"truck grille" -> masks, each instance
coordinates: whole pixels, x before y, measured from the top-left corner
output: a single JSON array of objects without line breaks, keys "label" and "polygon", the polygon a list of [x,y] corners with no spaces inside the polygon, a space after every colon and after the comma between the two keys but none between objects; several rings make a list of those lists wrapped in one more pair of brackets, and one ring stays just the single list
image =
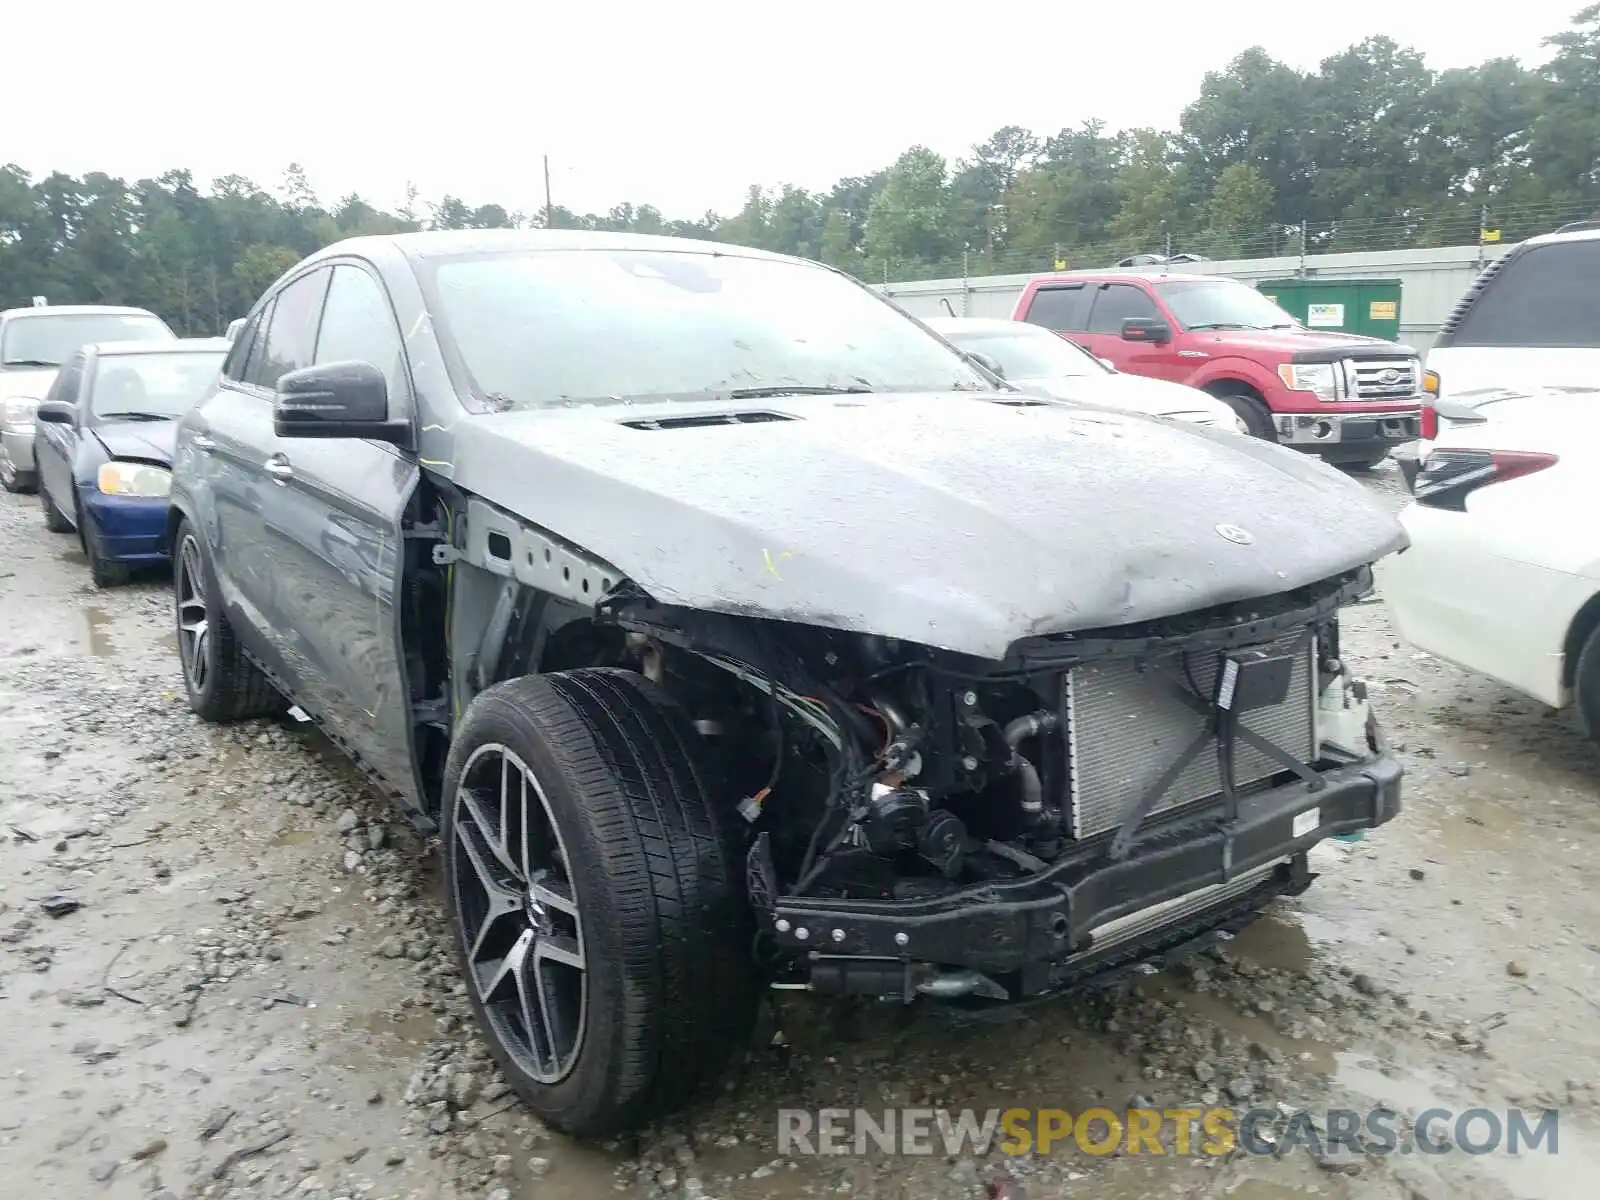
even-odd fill
[{"label": "truck grille", "polygon": [[1420,379],[1420,362],[1416,358],[1378,360],[1345,360],[1343,364],[1345,379],[1344,395],[1347,400],[1360,401],[1394,401],[1411,399],[1418,395]]},{"label": "truck grille", "polygon": [[[1216,653],[1190,653],[1188,673],[1179,654],[1144,660],[1084,664],[1067,674],[1065,701],[1070,758],[1070,833],[1076,839],[1090,838],[1117,828],[1131,808],[1207,726],[1209,719],[1185,704],[1173,687],[1188,688],[1190,677],[1202,696],[1213,696],[1220,660]],[[1315,759],[1313,672],[1314,641],[1304,629],[1253,648],[1296,657],[1286,702],[1244,714],[1240,723],[1303,762]],[[1221,795],[1221,779],[1215,751],[1209,746],[1185,768],[1157,804],[1156,813]],[[1235,783],[1239,788],[1268,779],[1283,768],[1250,746],[1235,743]]]}]

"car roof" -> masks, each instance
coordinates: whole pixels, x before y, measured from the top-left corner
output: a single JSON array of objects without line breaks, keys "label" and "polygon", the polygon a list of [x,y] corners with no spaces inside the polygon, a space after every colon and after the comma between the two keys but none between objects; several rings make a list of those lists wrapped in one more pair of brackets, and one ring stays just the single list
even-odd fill
[{"label": "car roof", "polygon": [[122,341],[93,343],[84,348],[102,357],[161,353],[227,352],[232,344],[225,338],[186,338],[167,341]]},{"label": "car roof", "polygon": [[22,307],[0,310],[0,320],[40,316],[156,316],[149,310],[137,307],[98,305],[48,305]]},{"label": "car roof", "polygon": [[735,244],[661,235],[582,230],[539,230],[493,229],[489,230],[440,230],[354,237],[337,242],[311,255],[306,262],[382,248],[397,250],[413,260],[465,254],[517,253],[533,250],[624,250],[693,253],[823,265],[806,260]]},{"label": "car roof", "polygon": [[1107,271],[1091,270],[1048,274],[1034,277],[1030,282],[1035,285],[1046,285],[1054,283],[1118,282],[1131,282],[1155,280],[1167,282],[1227,281],[1229,277],[1214,274],[1171,272],[1153,268],[1141,270]]},{"label": "car roof", "polygon": [[1600,228],[1570,230],[1565,232],[1558,231],[1528,238],[1521,244],[1527,246],[1545,245],[1550,244],[1589,241],[1600,239]]}]

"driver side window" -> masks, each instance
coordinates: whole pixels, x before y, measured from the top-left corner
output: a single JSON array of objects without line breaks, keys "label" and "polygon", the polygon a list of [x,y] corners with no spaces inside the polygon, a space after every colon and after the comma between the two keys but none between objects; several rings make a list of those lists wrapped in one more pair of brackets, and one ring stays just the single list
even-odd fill
[{"label": "driver side window", "polygon": [[1120,336],[1124,320],[1141,318],[1159,320],[1161,315],[1154,302],[1142,288],[1129,284],[1109,284],[1104,287],[1095,298],[1088,325],[1088,332]]},{"label": "driver side window", "polygon": [[42,399],[46,401],[57,400],[76,406],[79,398],[85,363],[85,356],[81,351],[74,354],[58,372],[52,384]]},{"label": "driver side window", "polygon": [[315,349],[314,364],[353,361],[365,362],[385,373],[392,413],[402,412],[409,396],[408,377],[401,335],[387,296],[379,281],[364,269],[347,263],[334,266]]}]

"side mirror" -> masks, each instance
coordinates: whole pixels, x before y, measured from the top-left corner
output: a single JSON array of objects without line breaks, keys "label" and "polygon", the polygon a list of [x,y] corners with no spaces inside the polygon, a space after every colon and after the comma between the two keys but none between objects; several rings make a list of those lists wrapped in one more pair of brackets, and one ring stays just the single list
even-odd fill
[{"label": "side mirror", "polygon": [[409,421],[390,421],[386,378],[382,372],[366,362],[348,361],[313,366],[285,373],[278,381],[273,417],[275,435],[290,438],[353,438],[377,440],[403,445],[410,442],[411,430]]},{"label": "side mirror", "polygon": [[77,418],[77,411],[75,405],[59,400],[48,400],[40,403],[34,418],[38,422],[69,425],[75,425]]},{"label": "side mirror", "polygon": [[1121,338],[1126,341],[1154,344],[1162,344],[1171,341],[1171,327],[1163,321],[1150,318],[1129,318],[1122,321]]},{"label": "side mirror", "polygon": [[1005,378],[1004,368],[995,360],[987,355],[977,351],[966,351],[965,356],[968,360],[989,373],[1001,379]]}]

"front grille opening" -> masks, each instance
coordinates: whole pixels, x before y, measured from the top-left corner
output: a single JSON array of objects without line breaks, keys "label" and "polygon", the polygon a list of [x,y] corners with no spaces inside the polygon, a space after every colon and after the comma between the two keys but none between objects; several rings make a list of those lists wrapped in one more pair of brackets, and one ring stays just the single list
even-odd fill
[{"label": "front grille opening", "polygon": [[[1105,660],[1080,664],[1067,673],[1064,688],[1069,764],[1069,834],[1079,841],[1116,830],[1132,807],[1207,727],[1210,719],[1187,705],[1174,691],[1175,686],[1212,696],[1221,662],[1218,653],[1194,653],[1157,655],[1142,659]],[[1314,637],[1303,628],[1258,646],[1267,653],[1292,655],[1295,661],[1285,702],[1241,715],[1241,724],[1303,762],[1316,761]],[[1219,797],[1223,789],[1216,752],[1209,746],[1188,765],[1159,800],[1150,817]],[[1283,771],[1281,764],[1244,743],[1234,744],[1235,783],[1241,795],[1271,784]]]},{"label": "front grille opening", "polygon": [[799,419],[791,415],[769,410],[746,410],[731,412],[692,414],[683,416],[630,420],[619,422],[630,428],[646,431],[661,431],[679,429],[789,421]]},{"label": "front grille opening", "polygon": [[1406,400],[1417,394],[1421,364],[1414,358],[1398,359],[1360,359],[1347,362],[1347,395],[1353,400]]}]

